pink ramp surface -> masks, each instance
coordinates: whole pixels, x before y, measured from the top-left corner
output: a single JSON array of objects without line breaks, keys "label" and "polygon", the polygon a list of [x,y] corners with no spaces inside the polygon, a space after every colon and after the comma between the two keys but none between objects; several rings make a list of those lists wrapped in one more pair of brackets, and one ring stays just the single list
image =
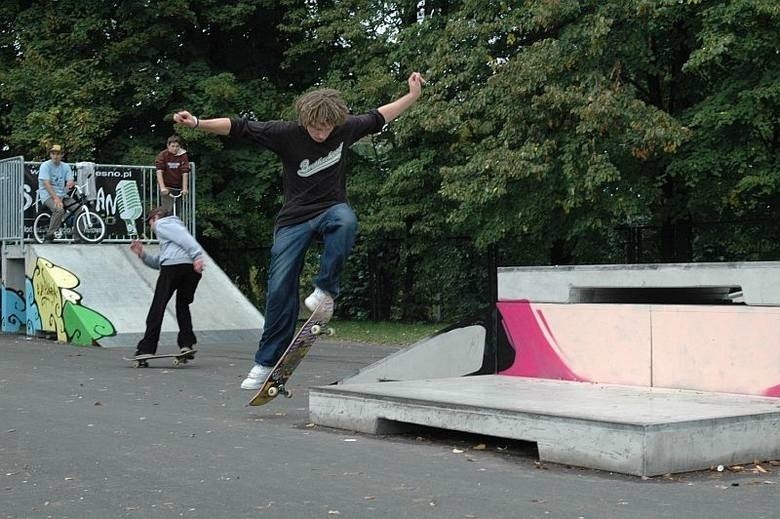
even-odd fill
[{"label": "pink ramp surface", "polygon": [[780,397],[780,351],[777,347],[777,339],[780,335],[780,308],[684,305],[608,304],[553,304],[522,301],[504,301],[497,304],[508,339],[515,352],[514,363],[499,374],[513,376],[698,390]]},{"label": "pink ramp surface", "polygon": [[588,381],[576,375],[569,367],[560,354],[560,350],[541,312],[536,313],[528,301],[500,302],[496,304],[503,319],[503,325],[516,355],[513,365],[499,374],[505,375],[578,381]]},{"label": "pink ramp surface", "polygon": [[679,388],[779,397],[780,393],[780,351],[777,340],[780,335],[780,307],[753,307],[737,305],[707,306],[667,306],[653,307],[653,386]]}]

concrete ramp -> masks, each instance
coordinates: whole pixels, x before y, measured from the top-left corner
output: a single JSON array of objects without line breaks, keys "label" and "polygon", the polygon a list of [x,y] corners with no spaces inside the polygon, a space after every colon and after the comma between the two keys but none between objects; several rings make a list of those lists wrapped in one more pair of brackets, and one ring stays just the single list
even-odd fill
[{"label": "concrete ramp", "polygon": [[491,359],[495,356],[490,347],[490,339],[494,334],[493,312],[486,312],[480,315],[464,320],[362,369],[354,375],[341,380],[338,384],[349,384],[453,377],[482,373],[495,373],[495,366]]},{"label": "concrete ramp", "polygon": [[[83,344],[98,344],[102,346],[134,346],[143,335],[146,317],[153,295],[158,272],[145,266],[129,249],[128,244],[76,245],[46,244],[27,246],[25,261],[26,318],[28,333],[40,331],[56,334],[59,340]],[[258,340],[264,321],[260,313],[207,254],[205,271],[191,306],[194,328],[199,344],[236,342]],[[173,296],[163,323],[161,344],[176,344],[177,329]],[[147,243],[146,248],[150,253],[159,253],[159,246]]]},{"label": "concrete ramp", "polygon": [[780,352],[776,345],[780,329],[780,262],[761,263],[499,268],[496,309],[479,323],[463,323],[374,364],[335,385],[313,389],[310,394],[310,418],[312,423],[385,435],[416,424],[537,442],[541,460],[648,476],[780,457]]}]

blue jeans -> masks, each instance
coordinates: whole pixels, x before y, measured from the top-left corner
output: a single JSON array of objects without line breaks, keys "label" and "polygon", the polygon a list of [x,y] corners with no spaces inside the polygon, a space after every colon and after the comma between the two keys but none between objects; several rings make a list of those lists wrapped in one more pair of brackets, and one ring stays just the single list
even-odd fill
[{"label": "blue jeans", "polygon": [[255,363],[270,367],[274,366],[294,336],[299,310],[299,278],[302,271],[306,252],[316,237],[322,237],[324,248],[320,260],[320,271],[313,282],[317,287],[329,293],[334,299],[338,296],[340,273],[354,244],[357,227],[357,219],[351,208],[345,202],[331,207],[313,219],[297,224],[276,228],[272,247],[264,328],[255,357]]}]

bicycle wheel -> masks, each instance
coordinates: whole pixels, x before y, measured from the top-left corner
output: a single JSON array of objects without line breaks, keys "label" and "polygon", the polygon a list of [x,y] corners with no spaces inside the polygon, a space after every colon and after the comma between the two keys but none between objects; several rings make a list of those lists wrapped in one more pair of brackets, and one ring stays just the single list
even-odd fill
[{"label": "bicycle wheel", "polygon": [[48,231],[51,219],[51,214],[43,212],[45,213],[41,213],[35,218],[33,226],[33,236],[36,242],[40,244],[44,243],[44,239]]},{"label": "bicycle wheel", "polygon": [[95,213],[82,211],[76,219],[75,231],[85,242],[92,243],[99,243],[104,239],[106,230],[105,223],[101,217]]}]

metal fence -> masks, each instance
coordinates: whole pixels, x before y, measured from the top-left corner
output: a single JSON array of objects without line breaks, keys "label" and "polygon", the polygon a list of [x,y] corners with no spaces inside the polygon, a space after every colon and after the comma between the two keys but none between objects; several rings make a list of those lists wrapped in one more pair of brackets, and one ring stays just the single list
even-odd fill
[{"label": "metal fence", "polygon": [[[74,170],[76,181],[80,186],[84,186],[86,197],[91,200],[97,213],[105,220],[107,229],[105,242],[128,242],[138,237],[151,240],[153,236],[143,227],[149,210],[161,204],[161,195],[157,186],[155,167],[78,162],[70,165]],[[38,172],[41,162],[25,162],[21,158],[23,185],[14,199],[16,204],[22,204],[23,224],[17,224],[26,240],[31,240],[34,219],[43,206],[38,195]],[[196,235],[195,201],[196,173],[195,164],[190,162],[189,193],[177,200],[177,214],[182,220],[192,235]],[[7,211],[5,202],[1,210],[4,221]]]},{"label": "metal fence", "polygon": [[24,157],[14,157],[0,160],[0,241],[22,241],[24,236],[24,218],[23,214],[24,200],[23,196],[24,182]]}]

